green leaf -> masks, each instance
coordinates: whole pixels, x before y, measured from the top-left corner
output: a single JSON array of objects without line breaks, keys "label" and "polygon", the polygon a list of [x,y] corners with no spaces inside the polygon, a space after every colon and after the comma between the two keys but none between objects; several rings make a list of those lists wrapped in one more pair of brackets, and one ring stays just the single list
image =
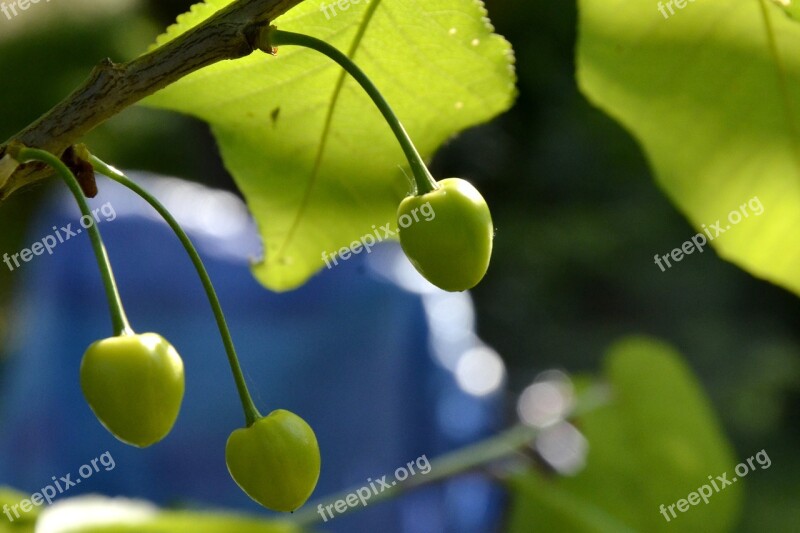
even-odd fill
[{"label": "green leaf", "polygon": [[[362,89],[328,58],[307,49],[283,47],[276,58],[257,52],[246,58],[214,65],[190,76],[149,98],[145,104],[193,115],[210,123],[226,166],[235,179],[259,225],[266,249],[266,260],[254,266],[254,274],[266,286],[277,291],[295,288],[324,266],[322,252],[332,253],[389,222],[394,229],[397,205],[410,189],[401,167],[407,166],[399,145],[384,120]],[[329,3],[337,9],[334,17],[317,2],[304,2],[274,22],[281,30],[303,32],[327,41],[354,58],[387,98],[424,157],[430,157],[442,143],[459,131],[488,120],[510,107],[514,96],[513,56],[508,42],[493,33],[481,3],[475,0],[377,0],[351,3]],[[209,17],[231,0],[210,0],[180,18],[157,43],[164,43]]]},{"label": "green leaf", "polygon": [[609,405],[582,416],[576,424],[590,443],[586,468],[574,477],[547,477],[534,473],[518,477],[512,483],[515,492],[510,531],[527,533],[534,524],[538,530],[581,532],[671,531],[715,533],[730,530],[737,517],[743,483],[737,482],[711,495],[705,505],[702,500],[682,514],[675,508],[676,516],[668,522],[660,512],[660,506],[673,504],[709,482],[708,476],[716,476],[728,472],[727,479],[732,479],[737,462],[700,385],[677,353],[670,347],[652,339],[635,337],[624,340],[610,349],[604,366],[613,399]]},{"label": "green leaf", "polygon": [[[718,231],[710,227],[719,220],[723,233],[710,242],[722,257],[756,275],[800,294],[800,90],[800,26],[770,0],[729,0],[685,2],[683,10],[674,6],[671,16],[666,1],[640,0],[579,0],[578,80],[584,95],[628,129],[644,148],[661,187],[699,232],[707,228],[714,237]],[[754,209],[736,225],[727,217],[754,198]],[[755,214],[759,202],[764,207],[760,216]],[[670,250],[652,250],[663,255]],[[659,4],[669,18],[664,19]]]}]

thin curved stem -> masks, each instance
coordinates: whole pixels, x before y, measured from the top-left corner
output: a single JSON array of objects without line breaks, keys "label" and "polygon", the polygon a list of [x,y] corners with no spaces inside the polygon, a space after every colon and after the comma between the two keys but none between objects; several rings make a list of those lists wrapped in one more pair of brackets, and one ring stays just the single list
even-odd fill
[{"label": "thin curved stem", "polygon": [[79,184],[73,173],[59,158],[44,150],[22,147],[14,157],[21,162],[37,161],[47,164],[57,172],[72,192],[83,216],[82,219],[88,217],[92,222],[87,229],[103,281],[114,331],[117,336],[133,334],[124,310],[109,259],[98,228]]},{"label": "thin curved stem", "polygon": [[271,51],[273,46],[288,45],[294,45],[301,46],[315,50],[325,55],[340,65],[358,82],[371,98],[386,120],[397,138],[407,158],[414,176],[415,191],[417,195],[428,193],[437,188],[435,181],[402,124],[388,103],[377,88],[365,73],[347,56],[331,45],[319,39],[303,34],[278,30],[273,27],[266,31],[259,46],[262,50]]},{"label": "thin curved stem", "polygon": [[90,155],[89,161],[96,170],[131,190],[142,198],[148,203],[159,213],[174,232],[187,252],[201,280],[214,314],[223,342],[245,415],[247,428],[262,417],[253,401],[246,384],[229,329],[216,292],[205,267],[196,249],[188,236],[168,210],[150,193],[116,169],[105,163],[94,155]]}]

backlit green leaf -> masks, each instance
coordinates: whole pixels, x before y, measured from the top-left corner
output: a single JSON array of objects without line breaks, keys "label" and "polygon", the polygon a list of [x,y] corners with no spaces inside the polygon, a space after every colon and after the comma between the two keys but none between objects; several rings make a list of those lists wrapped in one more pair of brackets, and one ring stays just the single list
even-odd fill
[{"label": "backlit green leaf", "polygon": [[[770,0],[661,1],[647,0],[579,0],[578,78],[583,94],[627,128],[643,147],[661,187],[700,233],[708,229],[719,255],[756,275],[800,294],[800,89],[800,26]],[[652,250],[664,254],[668,250]]]},{"label": "backlit green leaf", "polygon": [[[226,165],[240,187],[260,227],[266,250],[266,260],[254,266],[255,276],[270,289],[285,290],[299,286],[325,265],[322,252],[332,253],[384,225],[394,222],[396,207],[410,188],[401,168],[406,166],[400,147],[380,114],[359,86],[347,77],[339,89],[343,71],[329,59],[309,49],[283,47],[276,58],[259,52],[241,60],[224,62],[195,73],[148,99],[146,104],[197,116],[211,124]],[[304,2],[274,22],[280,29],[311,34],[350,54],[384,94],[404,124],[423,156],[428,158],[444,141],[463,129],[487,121],[510,106],[514,95],[513,58],[509,44],[491,31],[482,4],[474,0],[380,0],[353,3]],[[158,42],[162,43],[191,28],[231,1],[210,0],[179,19]]]}]

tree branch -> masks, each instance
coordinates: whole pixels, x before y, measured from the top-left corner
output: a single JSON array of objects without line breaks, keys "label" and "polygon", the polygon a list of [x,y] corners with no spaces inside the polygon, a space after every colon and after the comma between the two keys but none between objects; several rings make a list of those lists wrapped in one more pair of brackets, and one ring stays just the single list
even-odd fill
[{"label": "tree branch", "polygon": [[131,105],[193,72],[222,60],[242,58],[257,49],[259,33],[274,19],[303,0],[237,0],[196,27],[166,44],[127,63],[117,65],[107,58],[94,68],[86,82],[48,112],[0,146],[0,200],[4,200],[19,188],[49,176],[52,172],[49,167],[36,163],[22,165],[13,170],[2,163],[8,143],[15,142],[60,155],[83,136],[102,123]]}]

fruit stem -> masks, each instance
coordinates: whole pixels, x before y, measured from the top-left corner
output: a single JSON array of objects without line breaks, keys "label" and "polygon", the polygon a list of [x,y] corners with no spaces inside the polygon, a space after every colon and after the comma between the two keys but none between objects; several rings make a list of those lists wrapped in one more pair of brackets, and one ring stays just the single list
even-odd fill
[{"label": "fruit stem", "polygon": [[392,129],[404,152],[414,176],[414,187],[416,195],[421,195],[435,190],[437,186],[435,181],[402,124],[388,103],[377,88],[365,73],[345,54],[326,42],[307,35],[279,30],[271,26],[261,37],[260,49],[269,53],[273,53],[273,46],[288,45],[294,45],[301,46],[315,50],[325,55],[337,63],[357,81],[372,99]]},{"label": "fruit stem", "polygon": [[[129,323],[123,307],[109,258],[97,224],[92,223],[87,229],[103,281],[114,331],[116,336],[129,335],[134,333]],[[47,164],[55,170],[65,182],[75,198],[82,214],[82,218],[94,219],[78,181],[70,169],[56,156],[44,150],[25,147],[20,147],[13,157],[22,163],[36,161]]]},{"label": "fruit stem", "polygon": [[[401,496],[409,491],[447,480],[462,474],[484,468],[503,459],[526,451],[541,433],[542,429],[521,424],[517,425],[498,434],[461,449],[450,452],[429,462],[430,468],[426,475],[420,472],[404,481],[383,489],[369,499],[369,505]],[[571,411],[565,415],[564,420],[572,420],[609,404],[611,401],[610,390],[604,385],[591,385],[580,395]],[[320,521],[319,504],[324,508],[339,500],[345,499],[347,495],[358,491],[359,487],[351,487],[339,493],[326,497],[324,501],[308,503],[299,511],[294,513],[293,522],[302,528],[309,528]],[[363,509],[364,505],[348,509],[348,513]]]},{"label": "fruit stem", "polygon": [[142,198],[148,203],[159,213],[174,232],[187,252],[201,280],[211,306],[220,332],[237,389],[242,405],[246,421],[246,426],[249,427],[262,417],[253,401],[246,384],[228,325],[216,292],[206,269],[196,249],[188,236],[170,212],[150,193],[116,169],[93,155],[89,155],[89,161],[97,171],[131,190]]}]

